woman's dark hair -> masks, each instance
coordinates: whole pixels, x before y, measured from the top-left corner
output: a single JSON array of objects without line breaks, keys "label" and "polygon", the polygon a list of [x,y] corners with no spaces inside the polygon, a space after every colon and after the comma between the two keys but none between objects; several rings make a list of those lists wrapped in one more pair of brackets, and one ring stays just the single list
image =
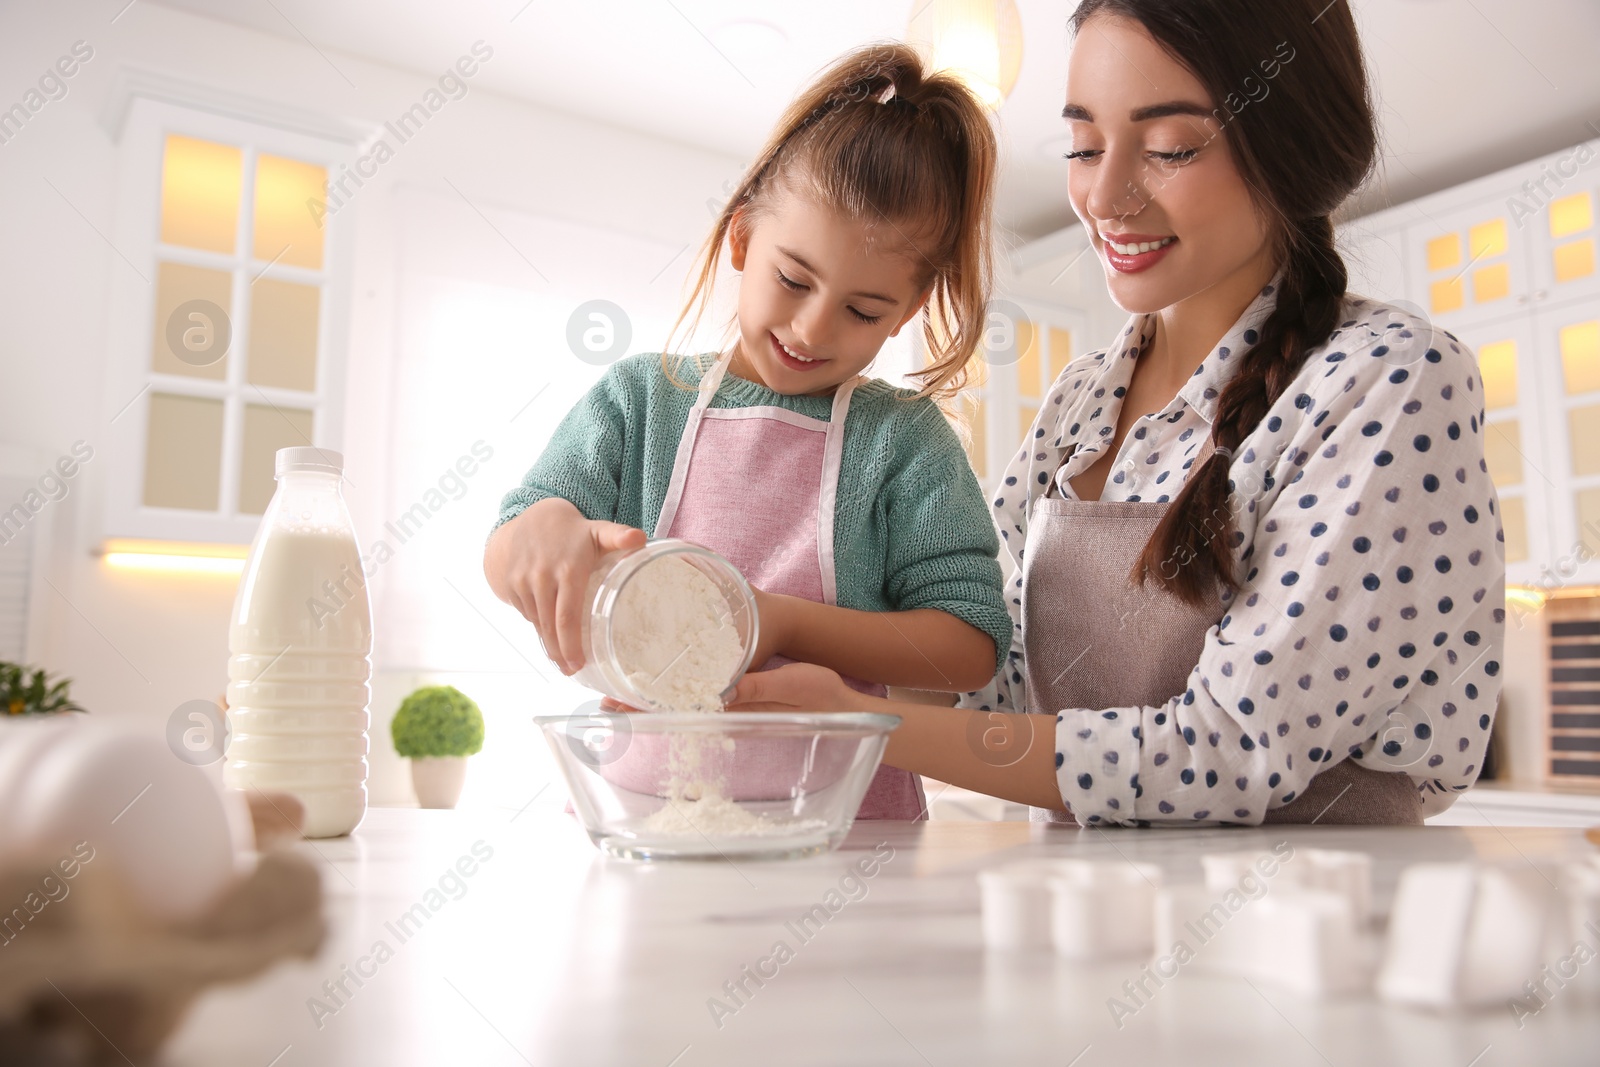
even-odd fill
[{"label": "woman's dark hair", "polygon": [[1210,95],[1233,161],[1271,227],[1277,260],[1283,271],[1275,307],[1219,397],[1212,432],[1215,453],[1187,479],[1133,568],[1132,578],[1141,583],[1154,579],[1183,600],[1200,605],[1219,581],[1235,590],[1228,474],[1232,456],[1297,375],[1309,351],[1335,328],[1349,278],[1335,246],[1331,214],[1372,170],[1377,150],[1375,119],[1357,31],[1346,0],[1110,0],[1083,0],[1069,21],[1074,36],[1093,15],[1117,16],[1140,24],[1158,45],[1194,74]]}]

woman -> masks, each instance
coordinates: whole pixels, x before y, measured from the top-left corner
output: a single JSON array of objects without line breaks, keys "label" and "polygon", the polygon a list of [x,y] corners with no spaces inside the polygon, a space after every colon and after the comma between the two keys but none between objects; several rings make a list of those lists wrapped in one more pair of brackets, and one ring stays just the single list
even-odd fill
[{"label": "woman", "polygon": [[1012,572],[1007,585],[1015,632],[1008,665],[988,688],[948,708],[861,697],[819,666],[795,665],[742,680],[734,708],[873,710],[902,715],[885,762],[1090,825],[1216,822],[1419,823],[1473,783],[1483,760],[1500,685],[1504,568],[1497,500],[1483,461],[1481,386],[1471,351],[1406,313],[1348,293],[1329,216],[1371,170],[1377,145],[1355,23],[1344,0],[1085,0],[1075,12],[1067,92],[1069,197],[1105,267],[1112,298],[1133,316],[1112,348],[1074,360],[1054,385],[992,503]]}]

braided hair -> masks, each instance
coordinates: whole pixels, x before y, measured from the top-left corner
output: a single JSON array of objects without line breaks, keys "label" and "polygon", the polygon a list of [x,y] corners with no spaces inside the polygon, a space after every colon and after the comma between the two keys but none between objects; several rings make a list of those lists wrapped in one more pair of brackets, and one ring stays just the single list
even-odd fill
[{"label": "braided hair", "polygon": [[1355,22],[1345,0],[1124,0],[1083,0],[1069,22],[1075,35],[1092,16],[1103,15],[1139,22],[1154,41],[1194,74],[1217,104],[1214,112],[1237,168],[1270,226],[1276,261],[1282,270],[1274,307],[1218,398],[1211,438],[1215,452],[1186,480],[1133,567],[1132,581],[1157,582],[1187,603],[1202,604],[1219,583],[1235,590],[1229,471],[1233,454],[1295,379],[1309,352],[1336,328],[1349,276],[1335,245],[1331,214],[1371,173],[1377,152],[1377,130]]}]

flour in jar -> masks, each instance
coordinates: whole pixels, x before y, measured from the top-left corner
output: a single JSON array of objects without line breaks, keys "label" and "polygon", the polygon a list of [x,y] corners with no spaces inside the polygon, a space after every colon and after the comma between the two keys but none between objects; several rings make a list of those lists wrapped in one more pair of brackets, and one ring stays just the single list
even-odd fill
[{"label": "flour in jar", "polygon": [[[724,693],[744,660],[745,647],[729,613],[728,601],[714,582],[691,563],[668,556],[644,565],[619,594],[612,618],[612,641],[616,662],[636,691],[657,707],[670,712],[722,712]],[[737,742],[729,735],[689,731],[669,734],[664,805],[639,823],[643,836],[665,840],[763,837],[824,831],[827,824],[817,819],[779,819],[753,811],[726,795]]]},{"label": "flour in jar", "polygon": [[728,601],[714,582],[691,563],[668,556],[645,565],[624,587],[613,610],[612,639],[616,661],[635,689],[658,707],[678,712],[715,712],[723,710],[722,696],[744,660],[745,648],[729,611]]}]

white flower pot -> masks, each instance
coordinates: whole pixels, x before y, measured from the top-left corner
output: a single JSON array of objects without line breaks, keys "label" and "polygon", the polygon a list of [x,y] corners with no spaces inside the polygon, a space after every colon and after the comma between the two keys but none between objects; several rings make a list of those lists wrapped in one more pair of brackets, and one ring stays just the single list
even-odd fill
[{"label": "white flower pot", "polygon": [[455,808],[464,784],[468,758],[464,756],[448,757],[417,757],[411,759],[411,770],[414,789],[421,807],[425,808],[446,809]]}]

